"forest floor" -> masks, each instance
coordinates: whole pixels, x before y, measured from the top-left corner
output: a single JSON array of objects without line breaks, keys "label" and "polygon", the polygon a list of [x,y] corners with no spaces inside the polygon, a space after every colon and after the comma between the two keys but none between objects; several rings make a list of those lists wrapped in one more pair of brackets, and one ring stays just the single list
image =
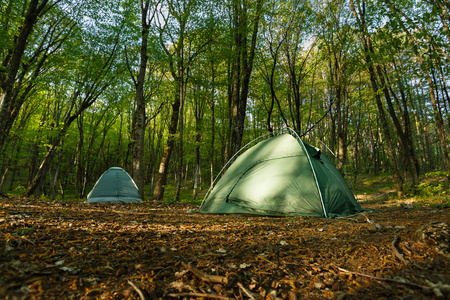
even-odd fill
[{"label": "forest floor", "polygon": [[[329,219],[306,217],[284,217],[280,218],[198,214],[187,211],[199,207],[187,204],[169,205],[154,201],[147,201],[140,204],[100,205],[77,202],[45,201],[11,196],[0,198],[0,299],[439,299],[450,299],[450,294],[445,285],[450,284],[450,258],[438,253],[433,249],[418,242],[415,233],[418,228],[433,221],[450,223],[450,209],[448,205],[417,205],[389,198],[386,193],[359,195],[361,206],[371,210],[365,218]],[[434,292],[430,284],[438,284]]]}]

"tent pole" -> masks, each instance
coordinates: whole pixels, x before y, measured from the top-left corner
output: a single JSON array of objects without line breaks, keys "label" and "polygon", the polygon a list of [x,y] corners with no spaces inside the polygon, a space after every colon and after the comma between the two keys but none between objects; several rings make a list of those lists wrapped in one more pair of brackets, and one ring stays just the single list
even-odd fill
[{"label": "tent pole", "polygon": [[255,139],[248,143],[232,156],[230,160],[224,166],[216,177],[213,183],[208,190],[203,199],[198,210],[200,211],[206,199],[211,191],[215,185],[216,181],[221,177],[222,172],[228,167],[241,152],[249,147],[249,146],[257,141],[261,140],[269,135],[281,134],[286,132],[288,132],[298,140],[305,153],[311,168],[314,178],[319,195],[321,203],[325,218],[328,218],[328,215],[326,211],[324,203],[322,194],[320,190],[320,186],[319,186],[316,173],[312,164],[311,159],[302,140],[294,130],[289,127],[285,127],[277,132],[269,133]]},{"label": "tent pole", "polygon": [[324,203],[322,194],[320,190],[320,186],[319,186],[316,174],[308,152],[306,149],[302,140],[297,134],[295,131],[290,128],[287,128],[291,134],[292,135],[296,137],[304,151],[306,155],[311,168],[319,195],[321,202],[325,218],[328,218],[328,215],[326,211]]}]

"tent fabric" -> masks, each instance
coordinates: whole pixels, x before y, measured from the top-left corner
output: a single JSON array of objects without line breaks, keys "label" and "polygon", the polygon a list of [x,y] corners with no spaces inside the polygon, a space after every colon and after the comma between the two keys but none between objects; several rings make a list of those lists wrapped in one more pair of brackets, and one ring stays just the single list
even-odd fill
[{"label": "tent fabric", "polygon": [[89,194],[88,194],[86,203],[123,203],[142,202],[136,185],[128,173],[120,167],[111,167],[102,174]]},{"label": "tent fabric", "polygon": [[319,150],[289,133],[285,133],[260,142],[240,155],[230,166],[207,196],[201,206],[199,212],[218,214],[241,214],[277,216],[300,216],[335,217],[352,215],[363,211],[343,177],[330,160]]}]

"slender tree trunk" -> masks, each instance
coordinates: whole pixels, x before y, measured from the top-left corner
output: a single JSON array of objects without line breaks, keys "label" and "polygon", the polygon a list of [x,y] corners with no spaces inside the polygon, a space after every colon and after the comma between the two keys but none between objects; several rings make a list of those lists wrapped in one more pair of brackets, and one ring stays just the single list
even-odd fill
[{"label": "slender tree trunk", "polygon": [[39,167],[37,172],[30,184],[28,185],[27,190],[25,194],[28,196],[33,195],[37,196],[41,194],[43,187],[45,183],[45,177],[48,172],[52,162],[55,154],[62,140],[66,133],[69,126],[65,126],[58,134],[53,141],[53,144],[49,148],[40,166]]},{"label": "slender tree trunk", "polygon": [[215,90],[215,76],[214,61],[211,61],[211,79],[212,87],[210,103],[211,115],[211,136],[210,153],[209,158],[210,156],[210,184],[212,185],[214,182],[214,164],[215,142]]},{"label": "slender tree trunk", "polygon": [[122,140],[123,122],[123,114],[121,113],[119,114],[120,118],[120,121],[118,138],[117,145],[117,151],[118,155],[117,160],[115,163],[115,165],[125,165],[124,152],[123,154],[122,143],[123,143]]},{"label": "slender tree trunk", "polygon": [[41,147],[40,140],[42,137],[42,132],[49,113],[49,103],[45,109],[44,107],[44,111],[41,117],[38,128],[37,133],[33,138],[33,143],[30,157],[28,167],[29,172],[27,183],[27,185],[30,185],[36,172],[38,167],[39,157],[39,148]]},{"label": "slender tree trunk", "polygon": [[[203,112],[197,111],[195,119],[196,119],[196,124],[195,145],[196,143],[195,150],[195,162],[194,181],[193,194],[193,198],[196,199],[198,195],[198,191],[201,186],[200,176],[201,172],[201,151],[202,133],[201,133],[203,125],[202,118]],[[198,107],[196,110],[199,110]]]},{"label": "slender tree trunk", "polygon": [[178,136],[179,144],[179,155],[178,159],[179,169],[179,179],[177,183],[176,190],[175,201],[178,202],[180,201],[180,194],[182,182],[183,172],[184,150],[184,143],[183,139],[184,131],[184,117],[183,115],[185,99],[185,87],[184,74],[184,70],[181,70],[181,79],[180,92],[179,90],[180,96],[180,101],[179,124],[179,138]]},{"label": "slender tree trunk", "polygon": [[447,139],[446,140],[444,122],[436,101],[434,87],[433,82],[430,75],[426,71],[425,73],[428,81],[429,91],[433,112],[433,113],[437,127],[438,133],[439,138],[443,152],[445,166],[447,170],[448,175],[450,178],[450,158]]},{"label": "slender tree trunk", "polygon": [[[241,3],[237,0],[233,0],[233,26],[235,31],[234,34],[234,54],[231,71],[232,71],[232,89],[230,101],[230,108],[231,108],[229,128],[231,130],[230,134],[229,151],[227,154],[226,160],[228,160],[239,150],[241,142],[242,136],[240,125],[241,121],[240,108],[241,104],[239,94],[240,96],[242,64],[243,39],[247,37],[242,37],[247,31],[242,28],[242,21]],[[245,101],[244,105],[246,105]]]},{"label": "slender tree trunk", "polygon": [[[399,139],[401,148],[400,154],[402,157],[403,166],[405,173],[408,169],[410,175],[413,182],[413,189],[419,184],[418,177],[418,170],[416,170],[416,164],[412,155],[411,157],[411,147],[413,147],[408,139],[407,134],[403,129],[398,118],[392,103],[391,95],[389,91],[389,88],[385,79],[385,72],[382,71],[380,65],[376,63],[376,68],[380,85],[382,88],[388,108],[389,114],[394,125],[394,129]],[[369,39],[369,52],[374,53],[372,46]],[[396,97],[394,93],[391,94]]]},{"label": "slender tree trunk", "polygon": [[368,37],[365,21],[365,17],[364,13],[358,5],[358,11],[357,11],[353,0],[350,0],[352,11],[359,25],[361,41],[365,52],[365,59],[368,66],[372,87],[375,95],[376,104],[378,109],[380,122],[383,130],[386,146],[388,151],[388,155],[393,176],[398,191],[401,195],[403,192],[403,180],[397,168],[396,153],[394,149],[389,127],[384,109],[379,92],[379,87],[377,81],[375,68],[371,57],[371,53],[369,47],[370,37]]},{"label": "slender tree trunk", "polygon": [[[169,10],[170,16],[174,18],[179,25],[176,38],[177,42],[170,50],[166,48],[166,44],[162,37],[165,27],[161,29],[160,43],[166,54],[169,60],[170,71],[174,82],[174,86],[175,96],[172,105],[172,114],[169,127],[169,134],[166,146],[161,160],[158,177],[153,194],[154,198],[158,200],[162,199],[167,181],[167,175],[169,162],[176,140],[176,136],[178,124],[180,122],[179,149],[180,153],[178,162],[179,169],[175,176],[179,177],[177,183],[176,200],[178,200],[180,192],[181,186],[184,151],[183,148],[183,116],[179,116],[184,107],[187,78],[189,67],[199,52],[186,52],[186,39],[189,37],[187,33],[187,24],[191,17],[189,8],[184,11],[176,11],[180,7],[170,2],[171,9]],[[208,39],[203,46],[205,46],[209,43]]]},{"label": "slender tree trunk", "polygon": [[[293,51],[294,56],[291,58],[289,50],[285,50],[288,68],[289,81],[291,94],[289,98],[293,98],[293,101],[288,101],[290,106],[291,115],[294,120],[294,130],[300,132],[302,131],[302,121],[300,112],[303,104],[301,96],[301,91],[302,69],[299,70],[300,74],[301,75],[297,76],[296,50]],[[293,109],[291,103],[293,102]]]},{"label": "slender tree trunk", "polygon": [[[306,62],[314,47],[312,45],[304,57],[302,57],[302,62],[298,62],[299,54],[304,52],[299,51],[300,38],[300,34],[294,34],[293,41],[290,41],[288,36],[287,39],[286,46],[284,51],[287,67],[287,71],[289,79],[289,88],[287,97],[289,109],[295,131],[302,132],[302,116],[301,111],[304,104],[302,93],[302,88],[303,80],[307,73],[305,70]],[[291,50],[288,45],[293,45]],[[288,122],[283,118],[285,124]],[[309,119],[306,123],[310,123]],[[313,82],[314,80],[314,74],[313,76]],[[310,107],[310,113],[312,108]]]},{"label": "slender tree trunk", "polygon": [[[58,157],[60,158],[57,161],[57,165],[55,171],[54,177],[52,178],[51,179],[50,187],[51,193],[51,200],[55,200],[56,199],[57,189],[57,184],[59,180],[59,176],[62,158],[62,153],[59,153]],[[50,172],[49,172],[50,174],[52,173]]]},{"label": "slender tree trunk", "polygon": [[[157,162],[163,138],[163,133],[165,126],[165,122],[161,120],[160,124],[160,128],[156,134],[157,138],[156,145],[152,152],[152,157],[151,186],[150,190],[153,191],[155,183],[156,172]],[[156,131],[156,121],[155,119],[154,126],[154,131]]]},{"label": "slender tree trunk", "polygon": [[[6,177],[11,167],[17,165],[18,158],[20,154],[20,152],[22,145],[22,139],[19,134],[19,133],[24,131],[26,125],[29,121],[31,114],[32,116],[33,109],[30,109],[29,105],[25,105],[16,129],[16,134],[11,137],[11,141],[10,150],[7,156],[5,152],[6,159],[2,159],[5,161],[3,168],[0,170],[3,174],[3,175],[0,181],[0,193],[2,193],[3,188],[6,181]],[[0,149],[0,154],[3,154],[1,150]],[[15,158],[14,156],[15,153]]]},{"label": "slender tree trunk", "polygon": [[4,168],[2,169],[3,173],[2,177],[0,181],[0,194],[2,193],[4,185],[6,181],[6,177],[12,165],[15,165],[11,162],[13,162],[13,154],[16,154],[17,157],[20,152],[20,148],[21,143],[19,141],[19,145],[16,150],[16,146],[18,139],[16,138],[15,140],[14,138],[10,147],[11,149],[6,159]]},{"label": "slender tree trunk", "polygon": [[450,130],[450,96],[447,87],[447,85],[444,73],[444,72],[441,65],[438,70],[440,78],[440,80],[439,81],[441,85],[441,89],[443,93],[443,103],[444,113],[447,117],[447,126]]},{"label": "slender tree trunk", "polygon": [[238,152],[241,146],[243,137],[249,87],[250,80],[253,67],[253,63],[255,52],[260,18],[262,14],[262,8],[264,0],[258,0],[256,6],[255,17],[253,21],[253,27],[250,46],[249,48],[247,39],[248,25],[248,9],[246,1],[234,0],[233,5],[234,31],[235,55],[232,68],[233,76],[232,109],[232,127],[230,147],[231,147],[231,156]]},{"label": "slender tree trunk", "polygon": [[444,158],[444,162],[448,175],[447,175],[450,179],[450,152],[448,143],[445,132],[445,128],[443,119],[442,115],[438,106],[438,102],[436,98],[435,85],[422,56],[420,55],[412,35],[406,27],[402,24],[403,29],[408,37],[413,46],[413,50],[419,63],[423,66],[423,71],[428,83],[429,95],[432,105],[433,113],[437,128],[437,130]]},{"label": "slender tree trunk", "polygon": [[[143,86],[144,78],[140,83],[138,79],[138,84],[136,87],[135,108],[135,119],[133,132],[134,134],[133,138],[132,163],[132,174],[137,186],[139,191],[140,196],[144,201],[144,178],[145,170],[143,161],[144,159],[144,152],[145,130],[145,101],[143,91]],[[140,78],[142,73],[145,78],[145,62],[143,69],[141,65],[141,70],[139,76]],[[141,60],[142,63],[142,57]]]},{"label": "slender tree trunk", "polygon": [[412,111],[414,118],[414,125],[418,140],[418,143],[420,147],[419,157],[420,165],[422,170],[426,170],[426,162],[425,158],[426,150],[424,139],[424,136],[425,132],[420,128],[419,123],[420,125],[419,116],[417,110],[412,100]]},{"label": "slender tree trunk", "polygon": [[135,106],[133,130],[132,168],[132,175],[139,191],[140,196],[144,201],[145,168],[144,165],[144,152],[145,136],[146,122],[145,107],[144,84],[146,75],[148,58],[147,52],[148,46],[149,28],[155,14],[156,9],[155,8],[151,14],[152,7],[150,5],[150,0],[141,1],[141,23],[142,31],[141,36],[140,59],[140,63],[139,72],[135,84],[136,93],[135,96]]},{"label": "slender tree trunk", "polygon": [[82,180],[84,171],[83,169],[84,163],[83,165],[83,160],[82,153],[84,145],[84,133],[83,120],[85,119],[81,115],[77,122],[79,135],[78,140],[76,154],[76,160],[75,158],[76,164],[75,169],[76,173],[76,177],[75,184],[76,194],[78,198],[82,198],[83,197],[82,188]]},{"label": "slender tree trunk", "polygon": [[[409,112],[409,107],[408,103],[401,79],[399,78],[399,84],[398,88],[400,93],[400,100],[395,93],[391,87],[390,89],[392,94],[399,108],[401,115],[403,119],[404,129],[403,133],[402,138],[404,145],[404,149],[407,153],[405,156],[406,160],[407,168],[409,172],[415,188],[419,183],[420,166],[418,160],[417,155],[416,148],[413,142],[412,133],[412,129]],[[409,102],[413,103],[412,102],[412,97]]]},{"label": "slender tree trunk", "polygon": [[337,156],[338,162],[336,166],[338,170],[342,173],[344,173],[343,169],[346,162],[346,144],[347,142],[345,138],[345,121],[344,114],[342,109],[344,105],[344,88],[343,78],[345,70],[344,62],[342,60],[340,53],[332,52],[329,45],[328,47],[329,64],[331,83],[331,87],[334,91],[334,97],[335,117],[333,120],[334,126],[332,127],[336,129],[336,134],[333,133],[333,140],[336,135],[336,143],[332,142],[332,146],[337,146]]},{"label": "slender tree trunk", "polygon": [[[169,164],[171,155],[175,144],[180,108],[180,93],[176,93],[174,101],[172,105],[172,115],[170,121],[169,130],[169,134],[165,148],[162,157],[160,164],[158,176],[157,180],[153,194],[154,199],[158,200],[162,199],[167,181],[168,169]],[[180,79],[176,79],[175,85],[178,92],[181,88],[180,87],[181,84]]]}]

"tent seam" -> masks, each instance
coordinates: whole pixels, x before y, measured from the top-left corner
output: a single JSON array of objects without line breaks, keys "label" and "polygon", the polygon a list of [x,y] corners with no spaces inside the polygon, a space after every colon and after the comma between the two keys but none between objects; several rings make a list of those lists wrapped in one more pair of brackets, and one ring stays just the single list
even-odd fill
[{"label": "tent seam", "polygon": [[328,218],[328,214],[327,214],[323,199],[323,196],[321,192],[319,184],[317,180],[317,176],[313,165],[311,161],[311,158],[302,140],[298,136],[292,129],[288,128],[288,131],[289,129],[291,135],[295,134],[297,140],[303,149],[306,154],[306,156],[310,165],[314,178],[319,195],[321,201],[322,207],[324,214],[325,218]]}]

